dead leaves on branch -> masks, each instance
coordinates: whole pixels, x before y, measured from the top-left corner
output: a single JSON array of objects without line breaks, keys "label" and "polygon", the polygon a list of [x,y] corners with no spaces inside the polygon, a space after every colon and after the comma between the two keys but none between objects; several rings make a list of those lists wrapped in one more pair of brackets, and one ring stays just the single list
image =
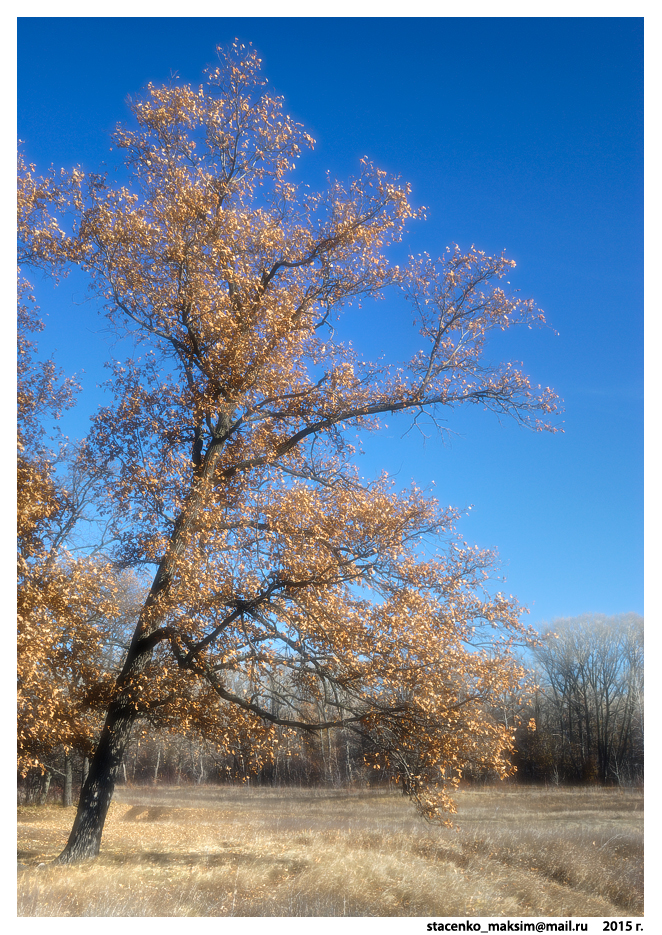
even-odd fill
[{"label": "dead leaves on branch", "polygon": [[[533,428],[554,431],[555,394],[532,384],[517,366],[486,361],[485,344],[494,330],[545,321],[532,302],[515,299],[500,285],[513,261],[455,247],[435,264],[425,255],[401,270],[386,253],[421,212],[410,205],[410,188],[363,159],[357,177],[315,193],[292,179],[293,165],[312,140],[266,88],[255,53],[235,43],[201,85],[148,86],[145,96],[131,104],[135,125],[114,135],[133,177],[127,186],[113,187],[105,178],[73,176],[61,190],[23,170],[23,234],[27,256],[51,265],[74,259],[89,272],[116,328],[149,349],[111,368],[112,403],[99,411],[84,450],[111,509],[125,524],[118,555],[125,565],[156,564],[158,572],[134,634],[135,673],[130,656],[115,693],[138,714],[169,729],[199,730],[222,745],[249,741],[258,756],[294,725],[313,731],[333,724],[357,732],[373,752],[375,765],[399,771],[426,817],[453,808],[448,793],[468,764],[508,772],[513,732],[493,722],[489,700],[522,689],[525,675],[512,659],[513,643],[529,639],[516,599],[488,593],[496,557],[465,545],[454,533],[457,515],[417,488],[399,492],[383,478],[365,483],[354,468],[350,430],[377,430],[381,414],[437,412],[472,403],[510,416]],[[332,325],[343,308],[387,291],[413,307],[424,347],[408,362],[372,364],[336,339]],[[81,212],[70,233],[53,217],[73,205]]]}]

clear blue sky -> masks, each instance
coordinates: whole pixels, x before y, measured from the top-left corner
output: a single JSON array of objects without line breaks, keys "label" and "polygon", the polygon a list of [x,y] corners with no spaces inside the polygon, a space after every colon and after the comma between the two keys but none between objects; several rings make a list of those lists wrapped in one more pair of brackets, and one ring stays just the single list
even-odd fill
[{"label": "clear blue sky", "polygon": [[[400,418],[367,446],[361,470],[367,474],[386,467],[403,483],[432,484],[443,503],[474,507],[460,528],[467,541],[499,549],[506,589],[530,607],[532,623],[589,612],[643,612],[643,21],[637,18],[246,18],[24,18],[18,28],[18,131],[27,155],[43,172],[50,164],[94,170],[112,158],[108,133],[127,116],[125,97],[176,72],[182,80],[198,83],[217,46],[238,38],[257,47],[271,86],[285,96],[287,108],[317,139],[316,152],[302,160],[300,173],[319,185],[326,168],[343,178],[355,172],[362,154],[413,184],[413,202],[427,206],[428,221],[416,224],[409,246],[438,256],[451,241],[497,253],[505,248],[518,265],[510,280],[524,297],[534,297],[554,329],[506,333],[492,344],[493,355],[523,361],[534,382],[554,387],[564,399],[564,435],[533,434],[482,411],[449,414],[450,442],[431,436],[425,444]],[[81,434],[98,401],[103,359],[113,354],[103,320],[86,297],[84,280],[74,275],[56,290],[40,282],[37,296],[48,323],[40,344],[68,373],[85,371],[79,407],[64,425],[71,435]],[[364,353],[402,359],[416,342],[408,309],[392,301],[366,308],[363,318],[347,317],[343,331]]]}]

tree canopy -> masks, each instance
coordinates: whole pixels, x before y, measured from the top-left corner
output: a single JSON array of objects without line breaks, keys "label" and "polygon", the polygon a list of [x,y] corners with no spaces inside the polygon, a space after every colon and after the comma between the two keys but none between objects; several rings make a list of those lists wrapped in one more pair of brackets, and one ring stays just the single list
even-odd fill
[{"label": "tree canopy", "polygon": [[[473,403],[537,430],[554,431],[555,394],[535,386],[517,365],[490,363],[485,346],[492,331],[545,321],[535,304],[506,293],[502,282],[513,261],[452,245],[437,262],[425,255],[398,266],[387,255],[421,211],[411,207],[409,187],[362,159],[357,177],[316,192],[292,179],[295,162],[314,142],[267,89],[256,53],[235,43],[200,85],[148,86],[145,97],[131,101],[132,126],[116,130],[113,143],[125,156],[126,184],[74,171],[56,191],[23,166],[23,187],[37,192],[20,225],[24,261],[40,265],[77,263],[87,271],[117,333],[133,335],[137,352],[128,360],[112,362],[112,402],[98,411],[82,452],[122,533],[113,560],[125,567],[155,566],[154,578],[115,688],[64,860],[95,854],[127,737],[136,718],[149,715],[178,730],[200,726],[221,745],[251,737],[254,751],[268,757],[274,726],[310,732],[338,725],[361,734],[378,763],[395,765],[423,814],[432,818],[453,807],[449,793],[467,765],[482,764],[507,774],[513,733],[490,715],[491,698],[523,689],[525,674],[512,655],[513,643],[531,638],[516,600],[486,588],[495,557],[463,543],[455,532],[458,514],[415,486],[399,492],[385,474],[367,482],[357,472],[353,434],[378,430],[382,413],[440,413]],[[341,311],[389,292],[414,314],[422,348],[406,363],[370,363],[339,341],[333,327]]]}]

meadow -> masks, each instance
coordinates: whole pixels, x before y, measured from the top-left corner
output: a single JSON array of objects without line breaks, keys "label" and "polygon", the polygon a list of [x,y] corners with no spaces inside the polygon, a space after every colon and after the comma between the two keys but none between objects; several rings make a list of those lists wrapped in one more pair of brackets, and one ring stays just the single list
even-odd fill
[{"label": "meadow", "polygon": [[427,824],[417,816],[411,804],[396,791],[243,788],[239,787],[123,787],[117,790],[106,825],[100,856],[95,861],[67,867],[48,865],[65,844],[75,811],[55,805],[18,807],[18,916],[451,916],[639,916],[643,914],[643,791],[586,787],[535,788],[506,786],[461,789],[453,829]]}]

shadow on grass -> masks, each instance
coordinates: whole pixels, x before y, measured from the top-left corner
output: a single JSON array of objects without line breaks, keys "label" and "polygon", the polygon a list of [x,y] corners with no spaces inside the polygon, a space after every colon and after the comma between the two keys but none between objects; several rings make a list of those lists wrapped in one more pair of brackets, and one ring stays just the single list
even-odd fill
[{"label": "shadow on grass", "polygon": [[160,807],[133,806],[125,814],[122,818],[123,821],[156,821],[170,818],[172,809],[165,807]]},{"label": "shadow on grass", "polygon": [[290,875],[297,875],[310,867],[310,861],[300,860],[269,854],[244,853],[234,850],[213,854],[203,854],[194,851],[184,852],[146,850],[138,853],[116,853],[106,851],[103,858],[105,863],[123,867],[150,865],[160,867],[183,868],[200,867],[211,868],[231,865],[233,869],[243,865],[257,869],[266,868],[282,869]]}]

